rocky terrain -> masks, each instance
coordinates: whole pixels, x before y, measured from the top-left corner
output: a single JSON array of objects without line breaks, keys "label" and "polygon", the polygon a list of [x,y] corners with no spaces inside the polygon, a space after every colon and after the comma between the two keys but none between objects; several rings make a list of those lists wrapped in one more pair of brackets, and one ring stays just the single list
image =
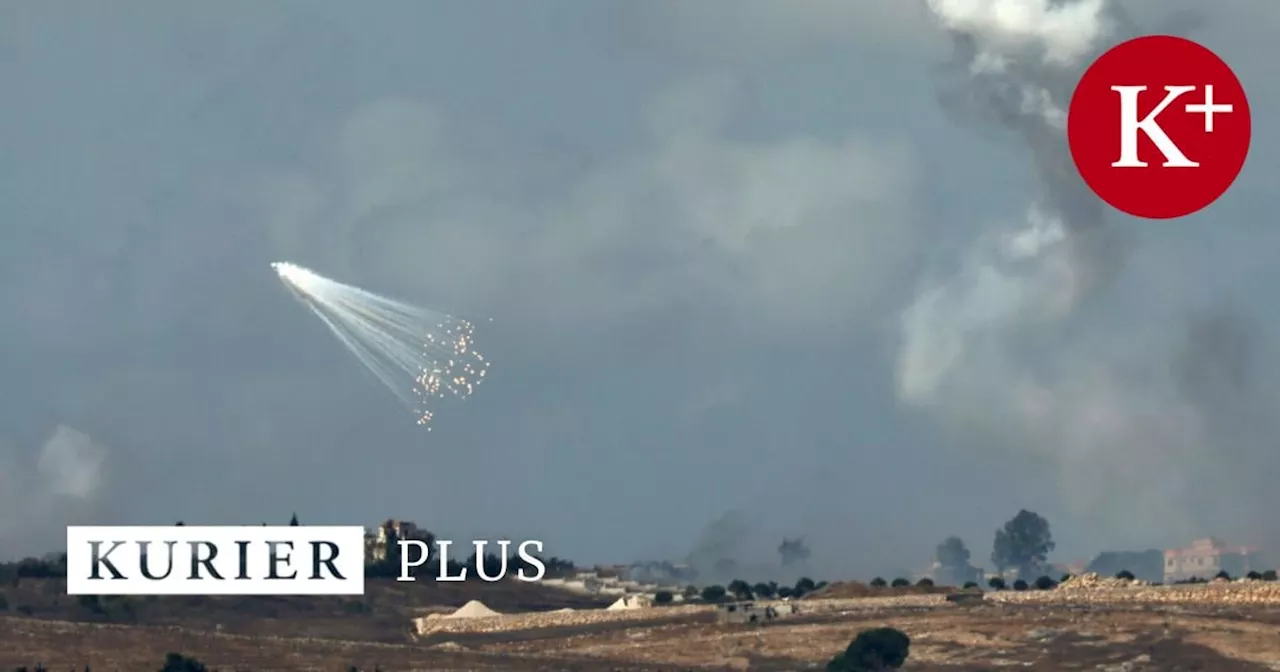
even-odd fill
[{"label": "rocky terrain", "polygon": [[18,616],[0,617],[0,670],[41,662],[53,670],[89,664],[96,670],[156,670],[167,651],[180,651],[221,670],[374,670],[634,670],[735,669],[774,670],[819,669],[861,629],[888,625],[905,631],[913,640],[906,670],[989,670],[1007,667],[1052,671],[1140,672],[1145,670],[1280,671],[1280,583],[1225,582],[1180,586],[1157,586],[1085,576],[1048,591],[989,591],[974,603],[949,602],[945,591],[833,590],[829,594],[867,593],[868,597],[809,597],[793,603],[798,609],[765,626],[717,623],[715,606],[693,605],[608,610],[597,606],[560,607],[527,614],[509,602],[493,608],[482,603],[436,604],[426,613],[406,614],[403,625],[380,634],[354,628],[337,637],[331,624],[312,633],[303,616],[282,617],[269,634],[255,636],[237,628],[211,628],[193,617],[191,624],[120,624]]}]

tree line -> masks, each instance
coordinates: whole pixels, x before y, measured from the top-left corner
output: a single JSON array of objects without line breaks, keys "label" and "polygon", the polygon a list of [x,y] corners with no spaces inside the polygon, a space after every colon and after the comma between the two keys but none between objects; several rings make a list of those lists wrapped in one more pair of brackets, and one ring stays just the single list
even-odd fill
[{"label": "tree line", "polygon": [[[998,571],[1015,570],[1017,578],[1011,583],[1001,576],[992,577],[986,581],[988,588],[996,590],[1011,588],[1015,590],[1050,589],[1071,577],[1066,574],[1055,580],[1047,561],[1049,553],[1056,547],[1048,521],[1037,513],[1023,509],[995,532],[990,559]],[[1155,549],[1141,552],[1105,552],[1098,555],[1087,570],[1128,580],[1137,578],[1125,564],[1141,565],[1145,574],[1163,577],[1163,552]],[[959,537],[951,536],[938,545],[935,551],[935,560],[941,569],[954,575],[962,575],[973,569],[970,564],[970,552]],[[1243,577],[1252,580],[1277,581],[1277,573],[1274,569],[1262,572],[1250,571]],[[1210,579],[1198,577],[1173,582],[1179,584],[1204,583]],[[1233,579],[1227,571],[1220,571],[1212,578],[1226,580]],[[978,587],[976,581],[966,581],[964,588]],[[1153,578],[1152,583],[1162,582]]]},{"label": "tree line", "polygon": [[[1046,574],[1049,568],[1047,560],[1049,553],[1056,547],[1048,521],[1035,512],[1023,509],[995,532],[990,560],[1000,574],[1012,569],[1020,578]],[[957,575],[972,575],[971,555],[963,540],[956,536],[951,536],[942,541],[935,550],[935,559],[941,570]]]}]

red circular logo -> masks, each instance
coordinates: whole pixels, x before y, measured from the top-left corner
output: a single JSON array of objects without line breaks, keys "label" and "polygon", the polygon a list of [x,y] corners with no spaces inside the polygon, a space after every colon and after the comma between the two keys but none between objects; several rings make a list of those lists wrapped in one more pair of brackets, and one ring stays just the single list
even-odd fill
[{"label": "red circular logo", "polygon": [[1171,36],[1146,36],[1123,42],[1100,56],[1084,73],[1071,99],[1067,119],[1067,132],[1071,155],[1084,181],[1102,200],[1126,214],[1150,219],[1169,219],[1193,214],[1217,200],[1234,183],[1247,157],[1251,136],[1250,110],[1243,87],[1229,66],[1209,49],[1190,40]]}]

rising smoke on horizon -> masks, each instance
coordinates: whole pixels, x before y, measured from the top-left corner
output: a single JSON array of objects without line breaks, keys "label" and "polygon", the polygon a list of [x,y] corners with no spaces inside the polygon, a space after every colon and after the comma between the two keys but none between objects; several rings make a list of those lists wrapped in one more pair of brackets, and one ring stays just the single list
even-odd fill
[{"label": "rising smoke on horizon", "polygon": [[904,346],[898,362],[898,392],[907,402],[927,404],[960,374],[955,370],[970,353],[972,341],[990,329],[1058,319],[1070,313],[1079,301],[1106,279],[1117,262],[1106,231],[1102,203],[1090,193],[1076,172],[1065,139],[1067,100],[1089,58],[1103,51],[1116,28],[1102,0],[1082,0],[1071,3],[1011,3],[986,0],[930,0],[929,7],[954,39],[955,55],[943,98],[944,104],[972,119],[996,123],[1028,147],[1039,188],[1023,217],[975,244],[958,276],[921,292],[904,317]]},{"label": "rising smoke on horizon", "polygon": [[[1261,132],[1239,184],[1206,215],[1157,227],[1110,212],[1075,182],[1056,112],[1091,55],[1132,34],[1186,31],[1162,20],[1179,9],[1204,7],[1214,22],[1191,35],[1232,63],[1261,111],[1277,104],[1268,72],[1280,46],[1270,35],[1280,4],[1252,0],[1208,6],[1193,0],[1121,0],[1111,3],[974,0],[714,0],[704,3],[587,3],[554,22],[517,2],[508,22],[462,5],[442,24],[417,2],[362,18],[356,9],[287,0],[246,13],[234,6],[105,15],[112,29],[96,32],[45,2],[0,27],[19,40],[6,145],[5,252],[4,462],[5,551],[53,549],[30,535],[60,521],[32,502],[110,511],[107,523],[282,521],[294,509],[305,519],[368,523],[393,515],[456,533],[541,535],[556,554],[581,561],[683,558],[724,510],[742,510],[753,529],[732,551],[742,564],[775,563],[783,535],[812,540],[814,579],[909,575],[952,533],[983,558],[993,529],[1022,506],[1046,516],[1060,541],[1054,560],[1083,559],[1099,550],[1183,544],[1206,533],[1252,545],[1278,498],[1272,492],[1276,349],[1265,302],[1276,135]],[[436,400],[435,432],[424,436],[397,400],[414,382],[397,371],[395,399],[277,281],[267,263],[292,258],[335,278],[449,312],[499,317],[506,326],[474,321],[482,352],[499,357],[502,381],[465,402]],[[61,421],[108,447],[108,485],[79,500],[88,472],[45,459],[51,494],[41,495],[41,446]]]},{"label": "rising smoke on horizon", "polygon": [[[1189,489],[1212,474],[1223,478],[1222,468],[1211,467],[1222,443],[1237,439],[1212,426],[1214,411],[1184,391],[1188,384],[1239,382],[1245,338],[1221,319],[1209,326],[1191,324],[1190,345],[1139,343],[1154,336],[1146,324],[1109,325],[1098,321],[1092,304],[1106,299],[1123,274],[1132,239],[1121,234],[1123,218],[1111,214],[1083,183],[1073,166],[1065,136],[1065,112],[1075,81],[1097,54],[1133,35],[1134,23],[1112,2],[1089,0],[1005,2],[997,0],[930,0],[930,9],[955,40],[955,59],[949,68],[942,103],[968,122],[985,122],[1005,130],[1028,150],[1037,189],[1022,217],[993,225],[966,251],[957,274],[927,280],[902,315],[896,384],[899,400],[936,416],[967,447],[994,448],[998,460],[1018,455],[1052,469],[1068,511],[1112,539],[1175,538],[1202,534],[1222,521],[1226,507],[1192,503]],[[1171,298],[1151,297],[1153,303],[1172,303]],[[1124,509],[1122,519],[1107,514]]]},{"label": "rising smoke on horizon", "polygon": [[109,450],[85,432],[59,423],[33,456],[15,446],[0,445],[0,561],[42,554],[61,547],[65,538],[65,526],[69,524],[90,524],[104,515],[101,499],[107,484]]}]

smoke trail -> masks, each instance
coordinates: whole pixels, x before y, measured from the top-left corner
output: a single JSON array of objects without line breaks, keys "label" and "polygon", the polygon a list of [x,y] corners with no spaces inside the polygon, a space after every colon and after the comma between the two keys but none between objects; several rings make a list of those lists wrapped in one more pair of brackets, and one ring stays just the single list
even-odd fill
[{"label": "smoke trail", "polygon": [[474,348],[473,337],[474,327],[470,322],[442,313],[408,304],[321,276],[308,269],[286,262],[276,262],[270,265],[294,295],[324,322],[334,336],[381,382],[416,412],[418,425],[428,425],[434,414],[424,406],[427,400],[448,395],[467,398],[485,378],[489,364],[483,355]]},{"label": "smoke trail", "polygon": [[968,118],[993,122],[1013,132],[1030,150],[1039,190],[1022,223],[978,242],[957,278],[922,292],[904,318],[905,341],[899,362],[898,381],[900,396],[914,403],[928,403],[953,376],[956,365],[993,332],[1005,331],[1028,321],[1060,318],[1070,313],[1081,299],[1109,279],[1118,265],[1117,242],[1104,227],[1103,205],[1086,188],[1075,170],[1065,138],[1065,105],[1084,65],[1107,45],[1117,26],[1101,0],[1054,3],[1043,0],[930,0],[929,7],[953,36],[955,54],[943,103]]},{"label": "smoke trail", "polygon": [[749,536],[751,527],[744,513],[737,510],[730,510],[712,522],[703,530],[685,561],[691,567],[703,578],[711,577],[728,581],[731,577],[720,576],[725,572],[719,571],[719,566],[726,561],[735,561],[742,557],[743,546]]},{"label": "smoke trail", "polygon": [[[948,65],[943,104],[968,120],[986,122],[1009,132],[1030,151],[1037,190],[1023,218],[983,234],[967,252],[956,275],[924,286],[902,315],[896,385],[900,400],[933,412],[965,440],[1017,451],[1051,466],[1069,511],[1101,534],[1145,526],[1148,534],[1192,535],[1182,496],[1193,462],[1203,457],[1204,417],[1166,377],[1169,362],[1136,343],[1132,332],[1110,333],[1080,319],[1090,301],[1103,297],[1120,269],[1125,246],[1106,221],[1104,206],[1079,179],[1065,139],[1065,110],[1074,85],[1088,62],[1133,31],[1133,23],[1103,0],[929,0],[931,11],[953,36],[955,59]],[[1109,515],[1118,506],[1127,512],[1122,522]],[[1136,491],[1130,484],[1138,480],[1150,484]]]}]

